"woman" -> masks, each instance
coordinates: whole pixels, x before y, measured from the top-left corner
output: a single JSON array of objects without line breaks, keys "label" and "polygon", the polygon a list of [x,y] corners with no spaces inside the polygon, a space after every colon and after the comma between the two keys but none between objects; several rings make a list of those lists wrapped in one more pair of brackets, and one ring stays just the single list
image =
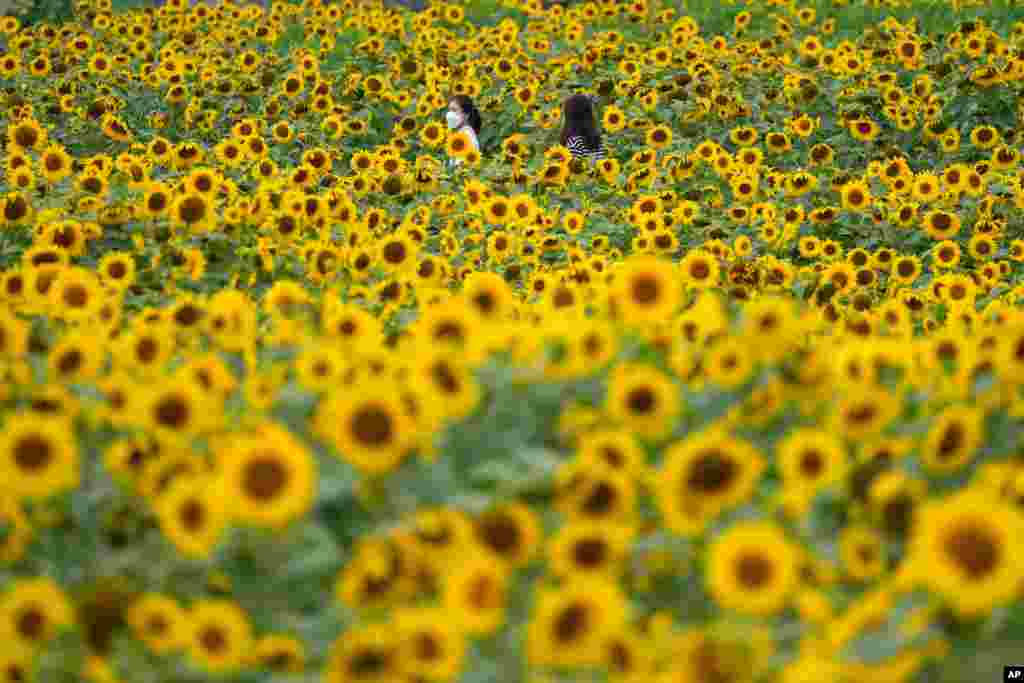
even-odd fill
[{"label": "woman", "polygon": [[598,130],[591,98],[582,94],[577,94],[569,97],[563,104],[564,124],[561,134],[561,143],[576,157],[580,157],[592,160],[603,158],[604,153],[601,136]]},{"label": "woman", "polygon": [[[456,95],[451,99],[446,116],[447,126],[453,131],[464,133],[476,151],[479,152],[480,148],[478,137],[482,124],[482,118],[471,98],[465,95]],[[461,159],[455,159],[454,164],[461,163]]]}]

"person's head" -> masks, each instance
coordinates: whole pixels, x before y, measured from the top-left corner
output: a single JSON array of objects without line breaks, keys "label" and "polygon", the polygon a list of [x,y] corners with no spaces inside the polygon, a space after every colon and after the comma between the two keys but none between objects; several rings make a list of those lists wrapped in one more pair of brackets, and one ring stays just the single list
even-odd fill
[{"label": "person's head", "polygon": [[471,98],[466,95],[457,95],[451,98],[446,116],[449,127],[456,130],[467,123],[478,136],[482,125],[482,118]]},{"label": "person's head", "polygon": [[574,94],[565,100],[563,104],[564,123],[560,141],[564,144],[570,137],[579,136],[583,137],[589,145],[594,146],[599,145],[600,139],[591,98],[583,94]]}]

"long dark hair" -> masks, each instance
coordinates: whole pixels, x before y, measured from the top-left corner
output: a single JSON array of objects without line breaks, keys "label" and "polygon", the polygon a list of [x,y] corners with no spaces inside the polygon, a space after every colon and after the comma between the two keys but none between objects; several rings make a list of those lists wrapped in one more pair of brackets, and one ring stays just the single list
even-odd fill
[{"label": "long dark hair", "polygon": [[468,95],[462,94],[452,96],[451,100],[456,102],[464,113],[466,117],[467,122],[477,135],[479,135],[482,127],[482,118],[472,99]]},{"label": "long dark hair", "polygon": [[566,99],[563,104],[564,123],[560,138],[561,143],[565,145],[570,137],[579,136],[583,138],[588,148],[593,149],[599,149],[601,145],[601,136],[597,126],[592,101],[589,96],[581,94],[575,94]]}]

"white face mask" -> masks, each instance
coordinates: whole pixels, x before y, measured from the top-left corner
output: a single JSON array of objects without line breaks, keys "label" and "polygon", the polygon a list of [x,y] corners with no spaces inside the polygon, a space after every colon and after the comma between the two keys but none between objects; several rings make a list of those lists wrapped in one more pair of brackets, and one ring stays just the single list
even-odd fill
[{"label": "white face mask", "polygon": [[446,114],[446,118],[447,124],[450,129],[454,130],[460,127],[463,123],[462,119],[462,115],[456,112],[449,110]]}]

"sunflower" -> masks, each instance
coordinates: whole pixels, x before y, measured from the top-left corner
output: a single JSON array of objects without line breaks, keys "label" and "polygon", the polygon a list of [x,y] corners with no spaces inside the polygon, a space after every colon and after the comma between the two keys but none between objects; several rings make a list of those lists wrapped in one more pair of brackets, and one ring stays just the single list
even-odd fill
[{"label": "sunflower", "polygon": [[954,404],[935,416],[933,423],[926,437],[921,458],[926,467],[931,471],[938,474],[950,474],[963,468],[972,460],[980,446],[984,443],[984,416],[980,409]]},{"label": "sunflower", "polygon": [[448,348],[460,353],[466,362],[473,363],[482,360],[486,352],[488,342],[487,332],[474,305],[468,301],[464,295],[449,298],[440,303],[429,306],[421,312],[420,318],[415,323],[414,332],[418,339],[425,344]]},{"label": "sunflower", "polygon": [[217,353],[211,353],[195,355],[176,369],[175,374],[181,381],[194,383],[203,390],[217,396],[221,399],[225,399],[237,389],[239,384],[234,372]]},{"label": "sunflower", "polygon": [[93,316],[102,301],[102,296],[100,292],[99,280],[93,271],[78,267],[64,268],[49,291],[53,311],[59,316],[70,321],[82,321]]},{"label": "sunflower", "polygon": [[380,241],[378,262],[386,272],[391,274],[411,272],[417,261],[419,248],[417,243],[400,234],[394,234]]},{"label": "sunflower", "polygon": [[161,328],[140,327],[123,335],[116,341],[121,353],[116,356],[117,364],[150,377],[155,376],[162,372],[166,363],[172,355],[175,349],[175,342]]},{"label": "sunflower", "polygon": [[466,637],[448,617],[447,613],[435,608],[409,608],[399,611],[395,616],[394,623],[400,639],[404,668],[413,676],[438,681],[455,679],[463,669],[467,648]]},{"label": "sunflower", "polygon": [[528,563],[536,553],[543,535],[543,529],[535,514],[528,506],[516,502],[490,509],[478,515],[473,524],[477,543],[492,553],[494,557],[506,562],[510,568],[520,567]]},{"label": "sunflower", "polygon": [[900,414],[901,406],[898,399],[889,392],[857,388],[849,391],[840,397],[834,409],[831,419],[832,424],[837,433],[851,439],[861,440],[877,435],[894,419]]},{"label": "sunflower", "polygon": [[977,234],[971,238],[968,244],[968,251],[974,259],[980,262],[988,261],[997,251],[997,247],[994,239],[990,235]]},{"label": "sunflower", "polygon": [[112,443],[104,452],[103,461],[106,468],[119,483],[124,483],[130,487],[139,486],[142,474],[161,454],[161,444],[154,440],[138,437],[126,439],[120,439]]},{"label": "sunflower", "polygon": [[604,158],[597,161],[596,167],[604,182],[611,184],[617,184],[621,170],[619,160],[612,158]]},{"label": "sunflower", "polygon": [[389,606],[409,597],[410,591],[414,586],[408,573],[411,569],[403,547],[398,545],[391,538],[369,537],[359,541],[356,546],[353,560],[347,564],[335,583],[335,596],[346,605],[358,608],[372,608]]},{"label": "sunflower", "polygon": [[573,325],[570,342],[575,350],[571,353],[583,363],[582,369],[591,372],[605,367],[615,358],[619,350],[619,340],[610,321],[590,318],[579,321],[579,325]]},{"label": "sunflower", "polygon": [[481,397],[481,389],[476,378],[456,352],[445,348],[437,349],[428,347],[416,353],[413,368],[413,386],[422,388],[425,398],[438,401],[438,406],[445,419],[456,423],[466,418],[476,409]]},{"label": "sunflower", "polygon": [[186,141],[173,146],[171,154],[171,163],[176,170],[183,171],[190,169],[198,164],[202,163],[206,155],[205,149],[200,145],[196,143]]},{"label": "sunflower", "polygon": [[28,518],[23,510],[21,505],[13,496],[0,497],[0,522],[5,532],[4,536],[0,539],[0,563],[12,563],[21,559],[34,534]]},{"label": "sunflower", "polygon": [[157,434],[174,439],[182,439],[200,434],[209,426],[215,423],[215,402],[206,397],[195,384],[184,384],[167,380],[151,388],[142,407],[144,412],[140,417],[144,423]]},{"label": "sunflower", "polygon": [[914,178],[911,185],[911,192],[913,200],[920,203],[927,203],[937,200],[941,192],[941,180],[935,173],[919,173]]},{"label": "sunflower", "polygon": [[681,302],[682,294],[678,286],[674,267],[670,261],[651,256],[635,256],[626,261],[621,269],[616,274],[616,282],[619,295],[617,299],[623,318],[629,322],[648,323],[667,319],[671,317]]},{"label": "sunflower", "polygon": [[462,512],[448,508],[428,508],[419,511],[413,515],[412,523],[414,539],[418,547],[423,550],[430,560],[442,563],[450,556],[462,554],[465,550],[475,548],[474,538],[475,532],[470,519]]},{"label": "sunflower", "polygon": [[188,615],[175,599],[165,595],[156,593],[148,593],[141,596],[130,605],[127,611],[126,620],[136,637],[144,643],[154,654],[161,655],[182,650],[188,646],[190,636]]},{"label": "sunflower", "polygon": [[997,374],[1006,381],[1013,382],[1024,381],[1024,325],[1018,322],[1008,326],[1005,330],[1004,335],[996,355],[997,365]]},{"label": "sunflower", "polygon": [[215,217],[213,205],[211,199],[197,193],[184,193],[175,198],[170,208],[170,216],[173,224],[194,232],[204,232],[212,229],[215,224]]},{"label": "sunflower", "polygon": [[918,510],[926,488],[922,481],[910,477],[899,471],[882,468],[880,472],[875,472],[864,486],[867,490],[867,500],[870,510],[877,521],[878,527],[891,538],[903,537],[912,528],[918,514]]},{"label": "sunflower", "polygon": [[648,129],[645,138],[645,142],[648,147],[658,150],[663,149],[671,145],[673,137],[671,129],[667,125],[661,124]]},{"label": "sunflower", "polygon": [[[34,670],[34,653],[29,649],[12,645],[0,655],[0,683],[21,683],[32,679],[32,674]],[[2,73],[3,60],[0,60],[0,73]]]},{"label": "sunflower", "polygon": [[509,591],[507,569],[504,564],[484,554],[470,554],[449,570],[445,576],[442,592],[442,602],[448,615],[464,632],[474,635],[485,635],[493,633],[504,623]]},{"label": "sunflower", "polygon": [[396,630],[383,625],[376,624],[347,630],[343,635],[339,636],[330,649],[323,678],[324,683],[389,683],[400,679],[404,666],[401,647],[400,634]]},{"label": "sunflower", "polygon": [[465,299],[478,314],[481,320],[488,321],[500,321],[506,319],[514,309],[515,303],[515,295],[503,277],[496,273],[478,271],[471,274],[465,281],[463,287],[463,295]]},{"label": "sunflower", "polygon": [[680,391],[670,378],[654,367],[638,364],[626,364],[615,368],[609,381],[606,409],[610,417],[645,440],[658,441],[668,436],[675,428],[680,408]]},{"label": "sunflower", "polygon": [[54,185],[60,182],[71,174],[72,166],[72,158],[61,145],[54,143],[45,148],[40,157],[40,168],[44,177],[49,184]]},{"label": "sunflower", "polygon": [[603,666],[607,669],[611,680],[625,683],[631,681],[651,681],[656,669],[657,653],[654,642],[657,637],[644,632],[635,626],[627,625],[617,629],[605,638]]},{"label": "sunflower", "polygon": [[774,523],[755,521],[738,523],[714,539],[708,550],[706,581],[709,592],[718,604],[724,608],[754,615],[768,615],[777,613],[785,607],[798,582],[796,552],[782,531]]},{"label": "sunflower", "polygon": [[869,118],[858,118],[848,123],[851,135],[859,142],[869,142],[875,139],[879,134],[880,130],[877,124]]},{"label": "sunflower", "polygon": [[714,384],[726,390],[736,390],[743,386],[750,378],[754,371],[755,361],[752,355],[748,350],[750,342],[734,338],[725,338],[715,342],[708,352],[704,360],[703,367],[707,379]]},{"label": "sunflower", "polygon": [[987,150],[993,149],[1001,143],[1001,138],[999,133],[995,127],[983,124],[973,128],[970,134],[970,140],[972,144],[980,149]]},{"label": "sunflower", "polygon": [[744,309],[742,331],[744,339],[748,341],[753,356],[764,361],[778,361],[787,353],[792,350],[795,340],[799,338],[799,324],[794,314],[791,302],[784,298],[776,296],[764,296],[748,304]]},{"label": "sunflower", "polygon": [[496,263],[505,263],[515,252],[518,242],[514,235],[504,230],[495,230],[489,234],[486,244],[487,247],[486,252],[488,257]]},{"label": "sunflower", "polygon": [[505,225],[518,217],[513,212],[508,199],[499,195],[494,195],[484,200],[483,205],[483,212],[485,220],[491,225],[500,226]]},{"label": "sunflower", "polygon": [[316,393],[322,393],[337,385],[343,374],[349,366],[346,358],[341,350],[333,346],[316,345],[308,347],[299,355],[295,362],[296,379],[303,388]]},{"label": "sunflower", "polygon": [[0,309],[0,357],[11,359],[22,357],[28,349],[29,333],[30,329],[28,323],[7,310]]},{"label": "sunflower", "polygon": [[408,454],[414,442],[413,424],[398,397],[384,385],[375,390],[355,392],[349,395],[330,396],[319,407],[315,418],[318,432],[332,444],[339,456],[362,471],[372,474],[384,473],[398,466]]},{"label": "sunflower", "polygon": [[570,175],[570,163],[551,160],[546,162],[542,167],[538,173],[537,180],[540,184],[547,186],[560,187],[565,185]]},{"label": "sunflower", "polygon": [[128,142],[132,140],[134,136],[132,132],[123,119],[115,115],[108,113],[103,116],[102,123],[102,131],[107,137],[116,142]]},{"label": "sunflower", "polygon": [[546,554],[551,571],[556,575],[568,579],[583,577],[617,577],[623,569],[623,564],[629,553],[634,534],[630,526],[585,520],[572,522],[562,527],[550,540],[550,545]]},{"label": "sunflower", "polygon": [[606,639],[621,628],[627,621],[627,601],[618,586],[611,581],[577,578],[559,588],[540,589],[526,634],[526,656],[531,663],[539,666],[565,668],[594,666],[600,663],[604,655],[603,647]]},{"label": "sunflower", "polygon": [[777,447],[777,458],[784,483],[788,489],[792,487],[800,498],[809,501],[819,492],[842,481],[847,472],[847,457],[845,449],[841,441],[833,435],[825,431],[816,429],[800,429],[789,434]]},{"label": "sunflower", "polygon": [[322,333],[327,337],[342,343],[344,347],[353,349],[362,348],[376,348],[383,342],[383,333],[379,319],[355,305],[326,306],[321,316]]},{"label": "sunflower", "polygon": [[468,136],[465,132],[459,131],[450,133],[447,137],[446,152],[448,156],[457,159],[461,159],[465,157],[473,147]]},{"label": "sunflower", "polygon": [[960,245],[956,242],[952,240],[943,240],[936,245],[932,251],[933,260],[932,265],[936,270],[949,269],[954,268],[960,263],[962,252]]},{"label": "sunflower", "polygon": [[666,526],[677,533],[691,534],[700,532],[708,522],[721,512],[740,504],[750,497],[766,465],[763,457],[755,447],[747,442],[719,431],[712,430],[704,433],[693,435],[668,447],[665,453],[662,469],[656,481],[658,502]]},{"label": "sunflower", "polygon": [[778,132],[772,132],[767,134],[765,140],[769,151],[775,154],[782,154],[792,149],[792,144],[789,137],[786,133]]},{"label": "sunflower", "polygon": [[250,656],[250,660],[259,666],[276,674],[284,675],[300,673],[305,669],[305,647],[301,641],[293,637],[282,635],[271,634],[261,637],[255,644],[254,650]]},{"label": "sunflower", "polygon": [[581,435],[577,448],[577,457],[582,461],[595,461],[638,478],[646,474],[646,455],[638,440],[627,430],[599,429],[598,430]]},{"label": "sunflower", "polygon": [[[20,60],[16,55],[8,53],[0,60],[0,75],[7,79],[12,78],[18,74],[22,68]],[[6,22],[15,18],[6,16],[2,21]]]},{"label": "sunflower", "polygon": [[938,291],[938,298],[946,303],[955,312],[967,310],[974,311],[975,298],[978,294],[978,288],[974,279],[967,275],[957,273],[946,275],[933,281],[933,285],[941,287]]},{"label": "sunflower", "polygon": [[855,212],[862,212],[870,209],[873,201],[870,190],[866,184],[862,182],[855,181],[843,184],[840,194],[843,208]]},{"label": "sunflower", "polygon": [[16,226],[25,224],[30,222],[34,215],[34,209],[26,193],[16,192],[9,192],[0,198],[0,223],[4,223]]},{"label": "sunflower", "polygon": [[232,501],[233,516],[240,521],[273,527],[283,527],[306,514],[311,506],[315,492],[316,466],[314,458],[302,444],[286,430],[275,425],[266,425],[253,434],[240,438],[220,456],[226,496]]},{"label": "sunflower", "polygon": [[922,271],[921,262],[917,257],[910,255],[905,255],[894,259],[890,273],[890,278],[898,285],[910,285],[919,277]]},{"label": "sunflower", "polygon": [[885,571],[886,563],[884,540],[877,531],[869,526],[858,526],[844,528],[839,539],[839,548],[840,558],[846,573],[853,581],[864,582],[878,578]]},{"label": "sunflower", "polygon": [[81,415],[81,406],[77,397],[68,389],[63,386],[52,384],[33,388],[27,396],[28,402],[27,408],[32,412],[51,419],[64,419],[73,421]]},{"label": "sunflower", "polygon": [[938,241],[951,239],[959,233],[961,226],[961,221],[958,215],[951,212],[940,210],[933,210],[926,213],[923,217],[924,229],[929,236]]},{"label": "sunflower", "polygon": [[[53,285],[59,277],[63,267],[58,264],[45,264],[31,268],[26,268],[12,274],[5,284],[8,288],[20,285],[20,292],[24,292],[24,299],[20,303],[20,312],[30,314],[49,313],[50,303],[49,292]],[[82,336],[81,332],[73,336]],[[89,357],[95,357],[95,353]]]},{"label": "sunflower", "polygon": [[191,641],[189,645],[190,658],[203,669],[213,674],[224,674],[238,671],[244,667],[254,644],[253,629],[248,615],[235,603],[225,600],[200,600],[192,605],[188,612],[191,625]]},{"label": "sunflower", "polygon": [[12,148],[17,151],[33,150],[38,151],[45,148],[48,140],[47,130],[34,119],[27,118],[9,126],[7,130],[8,141]]},{"label": "sunflower", "polygon": [[688,252],[678,266],[684,281],[688,286],[699,289],[707,289],[719,285],[720,269],[718,259],[707,251],[694,249]]},{"label": "sunflower", "polygon": [[927,503],[919,512],[910,541],[908,561],[918,581],[942,597],[960,617],[970,618],[983,614],[1013,599],[1017,594],[1024,572],[1020,564],[1014,561],[1009,549],[1015,539],[1020,537],[1024,522],[1018,510],[980,491],[970,489]]},{"label": "sunflower", "polygon": [[200,328],[200,324],[205,316],[205,309],[203,304],[194,297],[188,294],[180,296],[177,300],[167,311],[167,321],[172,325],[174,330],[186,335]]},{"label": "sunflower", "polygon": [[4,472],[11,494],[30,499],[45,498],[75,488],[79,482],[79,455],[77,447],[73,440],[71,426],[60,419],[50,418],[31,413],[23,413],[7,417],[0,441],[0,468]]},{"label": "sunflower", "polygon": [[37,652],[64,629],[73,626],[75,619],[73,606],[64,591],[53,579],[46,577],[16,579],[9,583],[5,592],[0,598],[0,627],[16,650],[22,649],[28,652]]},{"label": "sunflower", "polygon": [[161,217],[168,213],[171,207],[173,199],[171,191],[169,187],[162,183],[156,182],[151,182],[146,186],[145,193],[141,203],[141,207],[143,215],[152,219]]},{"label": "sunflower", "polygon": [[[151,494],[159,496],[156,506],[159,525],[166,538],[185,556],[198,558],[208,557],[220,540],[229,520],[229,512],[226,499],[222,498],[215,481],[205,476],[188,459],[178,460],[163,458],[146,467],[141,489],[158,488]],[[179,476],[172,476],[171,472],[177,472]],[[161,488],[160,482],[168,482]]]}]

